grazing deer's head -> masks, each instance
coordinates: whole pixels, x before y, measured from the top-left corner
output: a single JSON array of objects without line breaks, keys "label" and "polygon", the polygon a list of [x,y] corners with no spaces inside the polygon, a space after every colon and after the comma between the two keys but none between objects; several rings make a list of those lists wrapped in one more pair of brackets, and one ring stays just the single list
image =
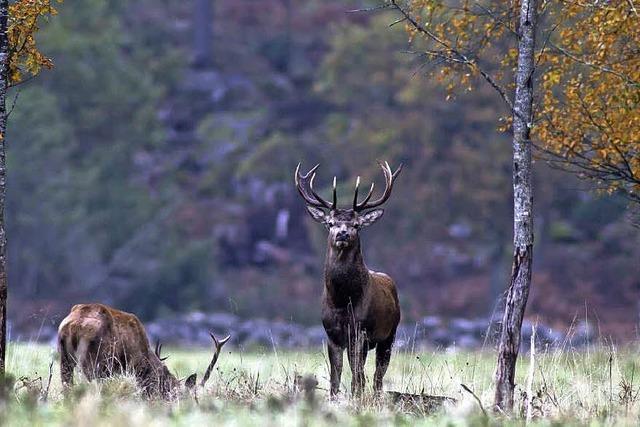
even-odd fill
[{"label": "grazing deer's head", "polygon": [[354,245],[358,240],[358,233],[360,229],[374,223],[383,215],[384,209],[376,209],[386,202],[390,195],[396,178],[402,169],[402,164],[394,173],[387,162],[383,163],[378,162],[384,174],[386,186],[383,195],[378,199],[370,202],[374,189],[374,183],[372,183],[368,193],[362,202],[358,202],[358,193],[360,182],[360,176],[356,180],[355,191],[352,208],[338,208],[337,203],[336,176],[333,180],[332,202],[330,203],[322,198],[314,189],[313,185],[318,164],[303,176],[300,172],[300,164],[296,167],[295,180],[297,189],[307,204],[307,210],[314,220],[324,225],[329,231],[329,244],[335,249],[345,249]]},{"label": "grazing deer's head", "polygon": [[[152,378],[158,382],[154,385],[161,394],[165,395],[169,395],[184,386],[188,391],[195,387],[197,380],[197,375],[195,372],[182,380],[177,379],[163,362],[168,359],[168,356],[164,357],[161,356],[162,345],[158,340],[156,343],[154,354],[157,359],[154,364],[156,373]],[[210,331],[210,335],[214,343],[214,351],[212,359],[199,386],[204,387],[218,359],[223,346],[230,339],[230,335],[220,340],[218,340]]]},{"label": "grazing deer's head", "polygon": [[[159,340],[156,343],[154,353],[155,357],[150,360],[151,367],[150,372],[154,373],[143,381],[150,384],[148,392],[156,391],[163,395],[168,395],[181,387],[182,382],[173,375],[163,361],[168,360],[168,356],[164,357],[161,356],[162,346]],[[188,377],[184,383],[186,388],[191,389],[192,387],[191,383],[195,381],[197,374],[194,373]]]}]

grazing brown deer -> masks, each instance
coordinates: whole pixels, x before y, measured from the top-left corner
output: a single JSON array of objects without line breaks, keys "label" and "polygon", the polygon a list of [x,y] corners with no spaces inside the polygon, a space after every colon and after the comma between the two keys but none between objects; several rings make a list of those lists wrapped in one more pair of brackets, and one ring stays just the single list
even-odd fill
[{"label": "grazing brown deer", "polygon": [[364,388],[364,367],[368,351],[376,347],[376,368],[374,376],[374,391],[380,392],[389,361],[397,327],[400,320],[400,308],[395,283],[387,274],[370,271],[364,263],[359,235],[359,229],[372,224],[383,215],[383,209],[376,209],[389,198],[396,178],[402,169],[402,165],[393,173],[387,162],[379,163],[385,176],[386,187],[382,196],[377,200],[370,202],[374,188],[373,183],[363,202],[358,202],[359,176],[356,181],[353,204],[350,209],[337,208],[336,177],[333,181],[333,203],[326,202],[314,189],[313,184],[318,164],[305,175],[300,174],[300,163],[295,172],[296,187],[306,203],[308,212],[314,220],[325,225],[329,232],[324,272],[324,287],[322,307],[322,322],[328,337],[328,351],[330,366],[331,396],[338,394],[343,361],[343,352],[346,347],[352,374],[352,395],[360,395]]},{"label": "grazing brown deer", "polygon": [[[79,304],[74,306],[69,314],[60,324],[58,331],[58,342],[61,366],[60,368],[62,384],[66,387],[73,385],[74,368],[78,364],[87,379],[104,378],[123,373],[133,373],[140,388],[149,396],[173,397],[180,389],[182,384],[169,370],[163,362],[167,358],[160,358],[161,346],[158,342],[154,351],[151,350],[146,332],[142,323],[135,315],[100,304]],[[201,383],[204,386],[224,344],[228,341],[230,337],[218,340],[211,334],[216,351]],[[188,389],[193,388],[196,382],[195,372],[185,380],[184,385]]]}]

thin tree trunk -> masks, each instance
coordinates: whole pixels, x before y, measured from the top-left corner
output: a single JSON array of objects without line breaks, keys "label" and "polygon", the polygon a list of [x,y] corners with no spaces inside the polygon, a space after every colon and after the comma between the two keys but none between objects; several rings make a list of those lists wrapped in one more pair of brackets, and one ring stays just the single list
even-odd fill
[{"label": "thin tree trunk", "polygon": [[3,377],[5,373],[5,361],[7,337],[7,278],[6,239],[4,215],[6,184],[5,138],[7,118],[6,109],[6,97],[8,86],[7,76],[8,54],[8,40],[7,35],[8,13],[8,0],[0,0],[0,377]]},{"label": "thin tree trunk", "polygon": [[497,410],[509,413],[513,410],[515,368],[519,350],[521,333],[521,325],[527,302],[531,281],[533,238],[532,192],[532,167],[530,134],[532,119],[534,56],[537,10],[537,0],[522,0],[520,7],[520,16],[518,57],[513,117],[513,176],[514,198],[514,252],[511,279],[507,294],[501,330],[495,379],[495,398],[494,403]]}]

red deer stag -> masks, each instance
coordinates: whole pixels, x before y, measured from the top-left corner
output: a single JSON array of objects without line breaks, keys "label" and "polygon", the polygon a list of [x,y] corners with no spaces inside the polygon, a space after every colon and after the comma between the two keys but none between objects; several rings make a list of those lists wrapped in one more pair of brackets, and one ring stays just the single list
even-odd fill
[{"label": "red deer stag", "polygon": [[[163,362],[166,358],[160,358],[161,345],[157,343],[154,352],[150,347],[148,338],[142,323],[135,315],[100,304],[79,304],[74,306],[68,316],[62,320],[58,330],[58,342],[61,366],[60,368],[62,384],[66,387],[73,385],[74,368],[78,364],[87,379],[104,378],[123,373],[133,373],[140,388],[149,396],[173,397],[180,389],[182,384],[169,370]],[[216,351],[201,383],[204,386],[224,344],[228,341],[230,337],[218,340],[211,334]],[[196,373],[185,379],[184,386],[189,389],[196,384]]]},{"label": "red deer stag", "polygon": [[327,202],[313,188],[317,165],[305,175],[300,174],[300,163],[295,172],[296,187],[306,203],[308,212],[315,221],[325,225],[329,232],[324,272],[324,288],[322,306],[322,322],[328,337],[328,353],[330,365],[331,396],[338,394],[343,362],[343,352],[346,347],[352,374],[352,395],[360,395],[364,389],[364,367],[368,351],[376,347],[376,368],[374,376],[374,390],[379,393],[382,389],[382,382],[389,363],[396,330],[400,320],[400,308],[395,283],[387,274],[370,271],[364,263],[359,235],[359,230],[374,223],[383,215],[383,209],[375,209],[387,201],[391,194],[394,182],[402,168],[402,164],[394,173],[387,163],[379,163],[384,173],[386,188],[380,198],[370,202],[374,188],[373,183],[363,202],[358,202],[359,176],[356,181],[353,203],[351,209],[342,209],[337,207],[336,180],[334,176],[332,203]]}]

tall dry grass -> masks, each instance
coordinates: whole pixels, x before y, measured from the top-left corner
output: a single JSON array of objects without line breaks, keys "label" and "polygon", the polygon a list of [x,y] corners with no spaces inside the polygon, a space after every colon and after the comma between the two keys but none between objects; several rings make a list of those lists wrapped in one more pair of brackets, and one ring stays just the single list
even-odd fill
[{"label": "tall dry grass", "polygon": [[[494,354],[490,351],[401,351],[394,354],[385,382],[385,389],[404,393],[449,396],[456,400],[433,413],[423,404],[393,404],[387,399],[376,398],[371,391],[374,362],[367,363],[367,392],[361,400],[348,397],[350,374],[348,368],[343,375],[342,396],[334,400],[328,399],[328,362],[323,351],[287,352],[276,349],[246,351],[230,348],[224,351],[208,385],[193,395],[186,394],[171,402],[145,400],[136,387],[133,378],[125,376],[87,384],[77,372],[78,383],[70,392],[63,394],[59,378],[59,366],[55,350],[41,344],[14,344],[9,345],[8,368],[16,382],[4,385],[0,406],[1,425],[147,426],[218,424],[227,425],[488,425],[501,424],[524,425],[528,411],[533,425],[640,425],[640,367],[635,346],[622,349],[602,343],[579,350],[571,349],[567,344],[555,349],[537,349],[533,369],[528,354],[522,354],[518,368],[515,413],[509,416],[491,412]],[[182,378],[195,371],[202,375],[210,357],[210,349],[166,349],[168,366]],[[48,383],[49,367],[53,359],[52,380],[45,400],[43,395]]]}]

